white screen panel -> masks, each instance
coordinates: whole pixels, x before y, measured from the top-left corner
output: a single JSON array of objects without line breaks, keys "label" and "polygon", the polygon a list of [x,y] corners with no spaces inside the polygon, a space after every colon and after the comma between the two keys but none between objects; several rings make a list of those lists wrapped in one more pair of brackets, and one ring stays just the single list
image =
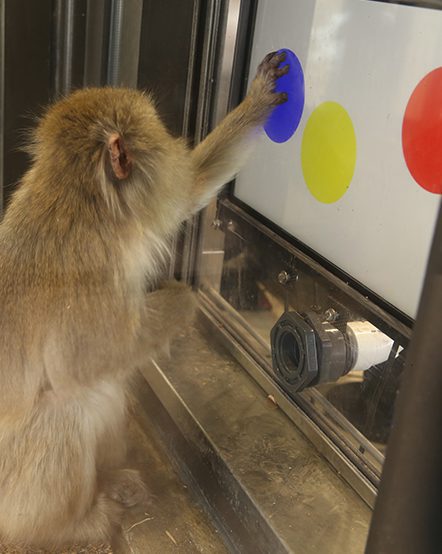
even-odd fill
[{"label": "white screen panel", "polygon": [[[236,180],[235,195],[410,316],[415,316],[441,194],[425,190],[412,176],[405,161],[401,139],[404,114],[413,91],[424,77],[442,66],[442,11],[360,0],[261,0],[259,4],[252,52],[250,80],[265,53],[282,48],[291,48],[302,64],[305,82],[305,106],[299,127],[290,140],[280,145],[263,136],[253,157]],[[356,159],[353,177],[346,193],[334,203],[323,203],[313,196],[306,184],[301,159],[303,136],[311,114],[324,102],[337,102],[347,111],[353,125],[356,142]],[[442,103],[435,119],[441,135]]]}]

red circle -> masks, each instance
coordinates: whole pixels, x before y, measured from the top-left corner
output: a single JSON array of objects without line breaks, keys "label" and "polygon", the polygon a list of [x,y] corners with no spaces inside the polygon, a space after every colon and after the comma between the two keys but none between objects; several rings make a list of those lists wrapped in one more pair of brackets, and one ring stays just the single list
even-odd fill
[{"label": "red circle", "polygon": [[442,194],[442,67],[439,67],[426,75],[415,88],[409,100],[405,111],[402,128],[402,143],[405,160],[411,174],[417,183],[429,192]]}]

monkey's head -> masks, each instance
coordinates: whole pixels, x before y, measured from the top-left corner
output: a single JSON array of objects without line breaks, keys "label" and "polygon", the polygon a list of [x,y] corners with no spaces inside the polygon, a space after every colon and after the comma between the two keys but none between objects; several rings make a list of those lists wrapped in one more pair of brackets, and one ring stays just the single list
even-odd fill
[{"label": "monkey's head", "polygon": [[173,153],[182,147],[181,143],[169,134],[159,118],[150,97],[140,91],[110,87],[79,90],[52,106],[41,120],[34,134],[29,150],[34,160],[34,166],[45,177],[39,179],[43,186],[51,187],[46,192],[61,200],[63,190],[72,201],[75,196],[98,203],[102,200],[115,216],[143,209],[156,210],[160,195],[169,195],[168,167],[173,161]]}]

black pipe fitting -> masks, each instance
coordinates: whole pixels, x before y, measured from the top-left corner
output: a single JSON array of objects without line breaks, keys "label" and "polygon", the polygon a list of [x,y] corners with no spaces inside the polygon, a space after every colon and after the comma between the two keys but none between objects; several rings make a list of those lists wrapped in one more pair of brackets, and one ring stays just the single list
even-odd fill
[{"label": "black pipe fitting", "polygon": [[337,328],[327,321],[322,321],[317,314],[309,312],[303,315],[293,311],[283,313],[271,331],[271,344],[273,368],[279,383],[288,392],[293,393],[318,384],[335,381],[350,370],[352,363],[352,354],[344,334]]}]

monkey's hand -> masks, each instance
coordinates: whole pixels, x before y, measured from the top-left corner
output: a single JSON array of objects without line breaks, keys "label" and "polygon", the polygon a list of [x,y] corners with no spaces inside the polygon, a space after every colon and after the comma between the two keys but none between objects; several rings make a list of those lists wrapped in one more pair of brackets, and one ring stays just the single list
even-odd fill
[{"label": "monkey's hand", "polygon": [[144,308],[141,322],[140,347],[146,355],[152,356],[168,349],[170,341],[181,331],[186,329],[193,320],[196,306],[196,300],[194,292],[185,284],[175,281],[169,281],[161,284],[159,289],[146,295]]},{"label": "monkey's hand", "polygon": [[287,101],[287,94],[275,92],[276,79],[288,72],[290,66],[278,67],[280,63],[284,61],[286,53],[271,53],[265,57],[259,67],[249,93],[239,106],[234,109],[192,152],[193,165],[195,174],[195,185],[190,197],[192,201],[191,209],[196,210],[206,205],[221,187],[232,179],[244,164],[255,141],[256,131],[263,125],[275,106]]},{"label": "monkey's hand", "polygon": [[173,280],[162,282],[156,292],[152,293],[162,297],[162,309],[166,317],[170,316],[170,320],[175,321],[180,331],[191,323],[195,315],[196,303],[196,296],[193,290],[187,284]]},{"label": "monkey's hand", "polygon": [[283,92],[275,93],[276,80],[283,75],[287,74],[289,70],[289,64],[280,68],[280,64],[286,59],[286,52],[277,53],[273,52],[266,55],[258,67],[256,76],[251,85],[248,97],[263,110],[263,115],[268,116],[272,108],[287,101],[287,93]]}]

